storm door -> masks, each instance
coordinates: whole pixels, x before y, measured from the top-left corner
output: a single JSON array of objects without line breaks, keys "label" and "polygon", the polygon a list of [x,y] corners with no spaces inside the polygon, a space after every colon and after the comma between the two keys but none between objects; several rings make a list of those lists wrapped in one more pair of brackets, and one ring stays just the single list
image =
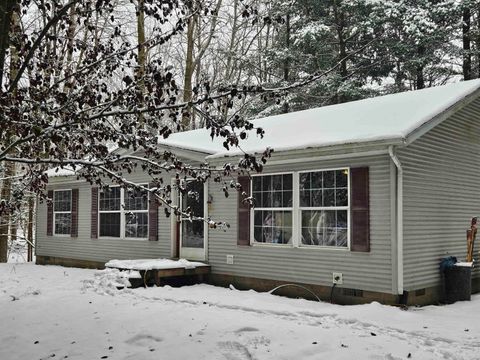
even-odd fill
[{"label": "storm door", "polygon": [[184,210],[188,208],[191,209],[194,219],[183,216],[182,215],[180,227],[180,257],[192,260],[197,260],[202,261],[206,259],[205,248],[205,237],[206,233],[205,222],[200,219],[196,219],[194,217],[203,218],[205,214],[205,184],[195,180],[186,181],[186,193],[180,196],[180,201]]}]

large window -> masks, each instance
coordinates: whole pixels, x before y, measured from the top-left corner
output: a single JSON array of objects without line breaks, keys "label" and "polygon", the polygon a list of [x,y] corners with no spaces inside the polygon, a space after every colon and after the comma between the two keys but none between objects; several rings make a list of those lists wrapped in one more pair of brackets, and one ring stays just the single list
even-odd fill
[{"label": "large window", "polygon": [[100,192],[99,207],[99,228],[101,237],[143,238],[147,238],[148,234],[148,192],[140,190],[125,190],[118,187],[111,187]]},{"label": "large window", "polygon": [[334,170],[309,172],[301,172],[299,178],[299,194],[300,204],[299,204],[301,223],[301,245],[331,246],[334,247],[348,247],[348,219],[349,207],[348,184],[349,174],[348,169],[338,169]]},{"label": "large window", "polygon": [[125,191],[125,237],[130,238],[147,238],[148,232],[148,195],[145,191],[137,190],[132,191]]},{"label": "large window", "polygon": [[252,195],[255,200],[255,206],[252,210],[253,242],[267,244],[289,244],[293,246],[316,247],[349,248],[349,218],[350,214],[349,193],[349,168],[327,170],[303,171],[286,174],[277,174],[256,176],[252,177]]},{"label": "large window", "polygon": [[71,215],[72,205],[72,194],[71,190],[58,190],[54,192],[54,201],[53,205],[54,221],[54,235],[71,235],[71,229],[72,219]]},{"label": "large window", "polygon": [[254,242],[265,243],[286,244],[291,243],[292,239],[293,179],[292,174],[280,174],[278,175],[256,176],[252,179],[253,196],[256,201],[256,206],[253,211],[254,231]]}]

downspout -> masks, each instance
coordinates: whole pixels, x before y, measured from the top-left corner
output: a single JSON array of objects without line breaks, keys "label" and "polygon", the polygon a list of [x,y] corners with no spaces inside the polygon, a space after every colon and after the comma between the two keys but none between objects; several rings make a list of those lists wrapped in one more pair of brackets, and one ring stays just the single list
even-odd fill
[{"label": "downspout", "polygon": [[396,193],[396,241],[397,249],[396,247],[397,261],[397,293],[402,296],[404,291],[403,286],[403,169],[400,161],[396,155],[394,150],[394,146],[389,146],[389,153],[390,157],[395,165],[397,170]]}]

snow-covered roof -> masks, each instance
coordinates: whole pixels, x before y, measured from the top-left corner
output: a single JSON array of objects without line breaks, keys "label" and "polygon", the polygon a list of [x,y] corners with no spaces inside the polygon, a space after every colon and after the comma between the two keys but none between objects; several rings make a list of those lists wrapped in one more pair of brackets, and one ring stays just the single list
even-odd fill
[{"label": "snow-covered roof", "polygon": [[46,171],[46,175],[47,174],[49,178],[55,177],[59,177],[72,176],[78,174],[69,166],[65,166],[62,168],[58,167],[52,168]]},{"label": "snow-covered roof", "polygon": [[[379,141],[395,142],[402,141],[410,134],[426,123],[480,88],[480,80],[472,80],[447,85],[383,96],[274,116],[253,120],[254,125],[265,129],[265,135],[262,140],[254,131],[249,132],[248,138],[241,143],[242,150],[250,153],[262,152],[268,147],[273,148],[276,152],[280,151],[320,147],[344,144],[352,144]],[[158,142],[163,145],[210,154],[210,158],[237,155],[242,152],[236,147],[228,151],[222,146],[223,138],[211,139],[207,129],[199,129],[175,134]]]}]

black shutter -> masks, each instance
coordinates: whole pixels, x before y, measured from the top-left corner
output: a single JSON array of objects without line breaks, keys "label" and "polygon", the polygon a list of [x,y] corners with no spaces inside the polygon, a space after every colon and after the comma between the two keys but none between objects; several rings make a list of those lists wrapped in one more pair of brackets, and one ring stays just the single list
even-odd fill
[{"label": "black shutter", "polygon": [[71,237],[78,237],[78,208],[79,194],[79,190],[77,189],[72,189],[71,206]]},{"label": "black shutter", "polygon": [[49,190],[47,194],[48,198],[52,201],[47,202],[47,235],[52,237],[53,233],[53,208],[54,194],[53,190]]},{"label": "black shutter", "polygon": [[[237,221],[238,230],[237,245],[246,246],[250,245],[250,207],[248,203],[243,201],[244,197],[240,192],[238,195],[238,223]],[[250,197],[250,178],[247,176],[242,176],[238,178],[238,182],[242,188],[242,193],[245,192]]]},{"label": "black shutter", "polygon": [[91,190],[91,238],[93,239],[97,239],[98,237],[98,202],[99,204],[98,197],[98,193],[99,189],[95,187],[94,186]]},{"label": "black shutter", "polygon": [[350,169],[351,175],[351,250],[361,252],[370,252],[370,235],[369,212],[369,167],[360,167]]},{"label": "black shutter", "polygon": [[[148,237],[149,241],[158,241],[158,208],[159,206],[155,196],[151,194],[150,193],[149,197],[148,224]],[[151,183],[150,186],[151,188],[157,186],[153,183]]]}]

